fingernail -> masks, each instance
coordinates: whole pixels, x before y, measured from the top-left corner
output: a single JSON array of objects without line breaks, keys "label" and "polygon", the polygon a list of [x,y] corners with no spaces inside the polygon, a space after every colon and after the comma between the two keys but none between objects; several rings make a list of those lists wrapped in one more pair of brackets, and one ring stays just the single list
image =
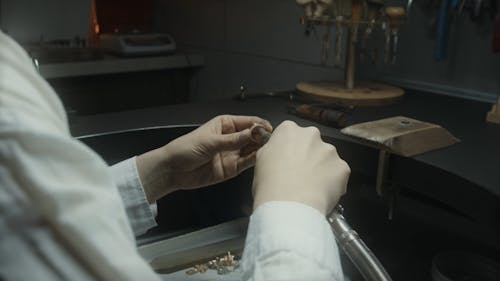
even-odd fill
[{"label": "fingernail", "polygon": [[268,141],[270,137],[270,133],[268,132],[267,131],[263,125],[255,125],[257,126],[253,126],[251,132],[251,140],[260,145],[264,145]]}]

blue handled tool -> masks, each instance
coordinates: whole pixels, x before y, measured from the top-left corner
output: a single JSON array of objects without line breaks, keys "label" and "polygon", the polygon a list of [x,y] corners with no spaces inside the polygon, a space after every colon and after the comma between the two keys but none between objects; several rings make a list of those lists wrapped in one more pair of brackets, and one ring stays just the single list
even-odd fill
[{"label": "blue handled tool", "polygon": [[436,61],[441,61],[446,59],[448,51],[449,30],[450,24],[450,15],[451,11],[457,8],[460,4],[460,0],[441,0],[438,14],[437,27],[435,46],[434,57]]}]

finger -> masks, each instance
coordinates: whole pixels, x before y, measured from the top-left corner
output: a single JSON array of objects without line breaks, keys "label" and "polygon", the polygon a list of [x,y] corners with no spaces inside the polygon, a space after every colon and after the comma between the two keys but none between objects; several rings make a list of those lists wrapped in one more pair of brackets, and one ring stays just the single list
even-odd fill
[{"label": "finger", "polygon": [[215,136],[214,147],[215,151],[239,150],[247,145],[251,142],[251,133],[249,129],[244,130],[239,132],[228,134],[224,134]]},{"label": "finger", "polygon": [[251,142],[240,150],[240,156],[246,156],[252,153],[252,152],[256,152],[258,149],[262,147],[263,146],[259,144],[252,141],[253,142]]},{"label": "finger", "polygon": [[255,124],[260,124],[264,126],[270,133],[273,128],[269,121],[256,116],[249,116],[227,115],[221,116],[222,120],[223,124],[222,129],[223,129],[222,133],[229,133],[241,131],[251,127]]},{"label": "finger", "polygon": [[253,152],[247,156],[241,157],[237,160],[237,166],[238,174],[245,170],[254,166],[256,162],[256,152]]},{"label": "finger", "polygon": [[298,125],[293,121],[289,120],[285,120],[276,127],[273,132],[273,135],[277,135],[290,137],[293,135],[300,133],[299,129],[304,129]]}]

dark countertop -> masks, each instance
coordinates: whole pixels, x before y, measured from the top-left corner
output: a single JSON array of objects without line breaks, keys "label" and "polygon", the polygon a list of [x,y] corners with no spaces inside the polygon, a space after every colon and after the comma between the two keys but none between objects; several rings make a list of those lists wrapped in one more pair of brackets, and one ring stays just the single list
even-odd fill
[{"label": "dark countertop", "polygon": [[[500,197],[500,126],[485,122],[485,115],[492,108],[489,104],[439,95],[408,91],[401,103],[392,106],[369,108],[357,108],[349,119],[349,125],[362,122],[400,115],[438,124],[449,130],[452,134],[461,139],[460,143],[446,148],[413,157],[416,161],[447,171],[483,188],[496,196]],[[321,125],[286,113],[286,101],[278,98],[265,97],[249,99],[245,101],[225,100],[175,105],[122,112],[79,117],[72,123],[71,129],[74,136],[81,136],[116,131],[147,127],[193,124],[200,124],[219,114],[257,115],[267,119],[275,126],[284,120],[289,119],[293,120],[302,126],[316,125],[324,136],[342,141],[353,142],[357,141],[340,133],[339,130]]]}]

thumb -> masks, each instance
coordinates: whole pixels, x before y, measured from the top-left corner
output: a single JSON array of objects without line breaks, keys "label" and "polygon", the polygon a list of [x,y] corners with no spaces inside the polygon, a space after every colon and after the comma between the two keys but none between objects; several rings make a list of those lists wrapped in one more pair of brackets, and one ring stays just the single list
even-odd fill
[{"label": "thumb", "polygon": [[215,146],[216,150],[224,151],[225,150],[238,150],[242,148],[248,144],[251,140],[251,133],[250,129],[246,129],[235,133],[218,135],[215,140]]}]

